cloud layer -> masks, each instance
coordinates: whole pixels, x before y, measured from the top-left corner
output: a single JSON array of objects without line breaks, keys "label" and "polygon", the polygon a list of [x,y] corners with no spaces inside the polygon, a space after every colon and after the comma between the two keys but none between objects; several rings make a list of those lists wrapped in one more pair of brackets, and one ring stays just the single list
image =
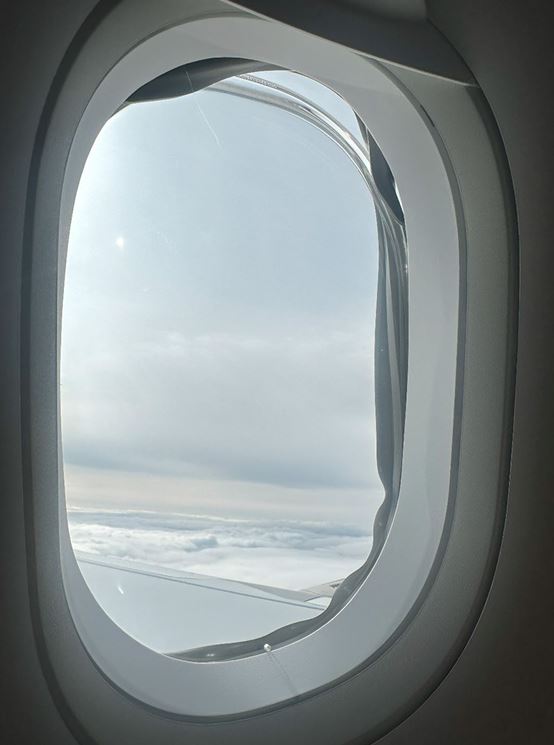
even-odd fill
[{"label": "cloud layer", "polygon": [[346,577],[364,562],[371,547],[371,535],[353,526],[319,522],[276,520],[238,520],[195,515],[133,511],[70,509],[68,513],[70,532],[74,549],[100,556],[104,559],[122,559],[214,576],[291,589],[300,589]]}]

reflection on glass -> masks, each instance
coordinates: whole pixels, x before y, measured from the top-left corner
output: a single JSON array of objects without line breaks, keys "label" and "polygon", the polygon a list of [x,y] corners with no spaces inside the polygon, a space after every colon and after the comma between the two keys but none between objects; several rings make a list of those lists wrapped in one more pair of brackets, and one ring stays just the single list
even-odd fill
[{"label": "reflection on glass", "polygon": [[[64,291],[61,355],[61,406],[66,498],[72,542],[84,576],[100,604],[126,632],[161,652],[257,637],[283,625],[321,614],[341,580],[364,563],[371,548],[371,525],[383,495],[376,468],[373,354],[378,257],[376,218],[370,190],[350,157],[316,126],[282,107],[234,93],[227,82],[185,97],[126,106],[104,126],[89,155],[78,189],[71,226]],[[355,134],[356,119],[343,100],[316,82],[282,71],[264,76],[309,96]],[[231,86],[253,88],[252,82],[237,80]]]}]

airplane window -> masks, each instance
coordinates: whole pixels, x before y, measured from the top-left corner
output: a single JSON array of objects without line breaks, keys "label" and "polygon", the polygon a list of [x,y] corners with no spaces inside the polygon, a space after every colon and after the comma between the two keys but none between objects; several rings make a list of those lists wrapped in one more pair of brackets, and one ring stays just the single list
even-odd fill
[{"label": "airplane window", "polygon": [[[64,288],[61,348],[61,412],[66,504],[72,545],[82,574],[101,607],[128,634],[157,651],[170,654],[257,638],[291,624],[317,619],[329,607],[337,590],[362,571],[386,525],[399,475],[385,465],[401,438],[392,424],[378,438],[378,419],[390,410],[400,425],[406,361],[397,353],[397,370],[383,362],[386,316],[379,303],[403,305],[406,265],[401,260],[385,293],[383,244],[398,236],[384,227],[365,168],[371,157],[371,142],[352,109],[327,87],[295,73],[280,71],[234,77],[192,94],[125,105],[105,125],[94,144],[81,177],[72,216]],[[403,321],[400,312],[392,324],[399,335]],[[389,389],[400,391],[395,409]]]}]

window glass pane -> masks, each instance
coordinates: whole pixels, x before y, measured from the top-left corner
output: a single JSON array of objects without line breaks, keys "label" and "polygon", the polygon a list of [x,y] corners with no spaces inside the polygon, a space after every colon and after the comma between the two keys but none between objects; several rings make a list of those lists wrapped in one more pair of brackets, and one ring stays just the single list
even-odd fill
[{"label": "window glass pane", "polygon": [[[227,82],[185,97],[126,106],[107,122],[95,142],[82,175],[72,217],[64,290],[61,355],[61,409],[66,500],[72,544],[84,576],[99,602],[118,625],[140,641],[165,652],[257,637],[294,621],[316,617],[327,606],[338,583],[366,561],[372,544],[371,527],[383,494],[376,467],[374,384],[374,335],[379,255],[375,209],[366,181],[343,149],[313,124],[283,107],[229,91]],[[290,72],[266,76],[315,100],[359,137],[353,112],[330,90]],[[256,88],[255,84],[235,80],[237,86]]]}]

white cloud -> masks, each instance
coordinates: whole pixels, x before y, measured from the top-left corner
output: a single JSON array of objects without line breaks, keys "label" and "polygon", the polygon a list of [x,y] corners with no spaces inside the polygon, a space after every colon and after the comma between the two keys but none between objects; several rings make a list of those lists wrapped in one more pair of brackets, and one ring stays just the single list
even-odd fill
[{"label": "white cloud", "polygon": [[273,520],[242,520],[170,513],[74,509],[68,511],[70,532],[74,549],[100,556],[104,559],[122,559],[214,576],[294,589],[300,589],[345,577],[364,563],[371,547],[371,536],[361,528],[324,522]]}]

